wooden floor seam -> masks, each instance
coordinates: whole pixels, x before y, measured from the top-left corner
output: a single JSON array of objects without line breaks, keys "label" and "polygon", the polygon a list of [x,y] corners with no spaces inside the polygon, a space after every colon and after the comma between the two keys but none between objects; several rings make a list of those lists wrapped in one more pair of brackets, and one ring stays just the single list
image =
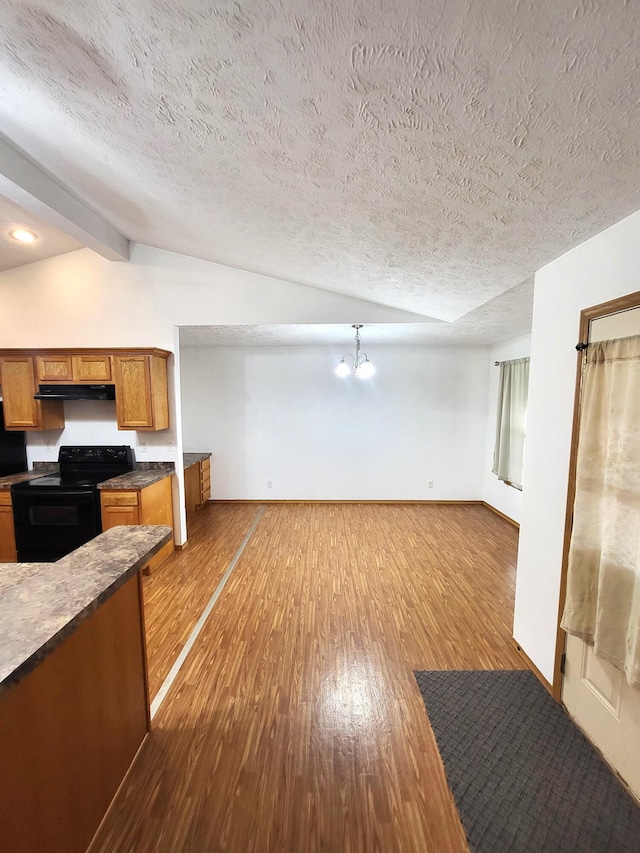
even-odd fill
[{"label": "wooden floor seam", "polygon": [[151,703],[150,714],[151,720],[153,720],[180,670],[220,596],[229,578],[265,511],[265,506],[261,505],[251,526],[227,568],[223,576],[205,607],[174,663]]}]

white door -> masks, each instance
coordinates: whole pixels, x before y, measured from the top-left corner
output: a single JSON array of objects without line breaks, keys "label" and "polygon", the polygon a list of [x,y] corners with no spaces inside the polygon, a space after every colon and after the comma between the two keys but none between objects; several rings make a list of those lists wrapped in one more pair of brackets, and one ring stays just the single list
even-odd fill
[{"label": "white door", "polygon": [[[640,690],[629,686],[623,673],[606,661],[595,656],[590,646],[578,638],[567,635],[565,673],[563,681],[562,700],[569,713],[624,780],[636,797],[640,800]],[[606,340],[640,334],[640,308],[590,321],[589,341]]]}]

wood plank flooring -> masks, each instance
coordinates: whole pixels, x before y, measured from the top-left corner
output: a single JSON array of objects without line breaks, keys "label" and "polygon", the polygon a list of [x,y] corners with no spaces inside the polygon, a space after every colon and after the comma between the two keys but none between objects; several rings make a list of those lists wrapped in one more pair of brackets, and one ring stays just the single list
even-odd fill
[{"label": "wood plank flooring", "polygon": [[189,518],[189,540],[187,548],[164,561],[151,575],[144,577],[144,598],[150,698],[155,696],[230,562],[240,545],[256,514],[257,507],[247,504],[209,504]]},{"label": "wood plank flooring", "polygon": [[[468,850],[412,671],[416,668],[523,668],[523,664],[510,643],[514,591],[517,530],[482,506],[269,504],[210,617],[154,721],[154,728],[93,843],[92,853],[190,851],[367,853],[371,851],[453,853]],[[199,536],[208,536],[206,516],[186,554],[191,577],[209,573],[208,548],[198,548]],[[167,585],[164,612],[159,600],[148,613],[159,635],[171,632],[173,597]],[[235,505],[215,509],[210,522],[222,525]],[[243,522],[235,518],[238,529],[258,511],[254,503]]]}]

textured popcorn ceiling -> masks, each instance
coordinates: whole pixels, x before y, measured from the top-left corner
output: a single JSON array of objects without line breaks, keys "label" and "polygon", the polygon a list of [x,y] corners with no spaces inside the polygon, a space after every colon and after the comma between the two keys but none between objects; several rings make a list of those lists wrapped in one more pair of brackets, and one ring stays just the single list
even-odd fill
[{"label": "textured popcorn ceiling", "polygon": [[[640,3],[622,0],[402,0],[216,2],[149,0],[1,0],[0,125],[4,134],[132,240],[452,321],[490,304],[512,315],[517,335],[530,305],[516,286],[542,265],[640,207],[638,63]],[[471,315],[472,336],[492,319]],[[447,337],[446,328],[429,327],[424,334]]]},{"label": "textured popcorn ceiling", "polygon": [[[361,331],[364,349],[372,345],[486,345],[529,333],[531,325],[531,307],[533,292],[533,277],[452,323],[399,323],[365,324]],[[223,346],[274,346],[333,345],[348,346],[353,343],[355,332],[350,325],[304,324],[306,325],[222,326],[189,326],[180,328],[180,345],[188,347]]]}]

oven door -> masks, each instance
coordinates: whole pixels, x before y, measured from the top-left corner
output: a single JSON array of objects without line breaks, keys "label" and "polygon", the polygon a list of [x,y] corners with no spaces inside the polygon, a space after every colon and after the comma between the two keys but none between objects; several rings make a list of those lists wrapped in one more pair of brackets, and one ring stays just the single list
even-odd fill
[{"label": "oven door", "polygon": [[12,490],[12,498],[17,555],[18,562],[45,562],[54,561],[74,550],[99,534],[101,530],[99,495],[96,489],[86,490],[32,488],[24,491]]}]

